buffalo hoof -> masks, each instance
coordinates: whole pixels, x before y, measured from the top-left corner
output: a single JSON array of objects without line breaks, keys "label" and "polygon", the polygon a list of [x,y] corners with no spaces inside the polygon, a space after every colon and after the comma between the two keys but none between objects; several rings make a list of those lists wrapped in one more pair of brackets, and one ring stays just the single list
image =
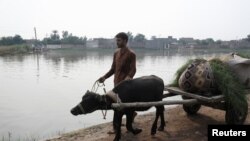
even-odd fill
[{"label": "buffalo hoof", "polygon": [[160,127],[159,126],[158,131],[164,131],[164,127]]},{"label": "buffalo hoof", "polygon": [[135,130],[134,128],[133,134],[135,135],[140,133],[141,131],[142,133],[142,129],[140,129],[136,128]]},{"label": "buffalo hoof", "polygon": [[151,135],[155,135],[156,133],[156,131],[151,131]]},{"label": "buffalo hoof", "polygon": [[112,141],[119,141],[120,139],[120,137],[115,136],[114,140]]}]

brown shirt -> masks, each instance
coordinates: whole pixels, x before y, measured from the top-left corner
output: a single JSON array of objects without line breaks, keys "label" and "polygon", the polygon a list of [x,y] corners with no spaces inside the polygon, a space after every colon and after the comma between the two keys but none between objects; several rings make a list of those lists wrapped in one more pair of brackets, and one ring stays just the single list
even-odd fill
[{"label": "brown shirt", "polygon": [[110,70],[104,75],[105,79],[110,77],[110,76],[114,74],[114,85],[116,86],[119,82],[123,81],[127,77],[133,78],[136,72],[136,56],[134,52],[128,48],[126,47],[127,48],[119,49],[114,53],[113,60],[113,62]]}]

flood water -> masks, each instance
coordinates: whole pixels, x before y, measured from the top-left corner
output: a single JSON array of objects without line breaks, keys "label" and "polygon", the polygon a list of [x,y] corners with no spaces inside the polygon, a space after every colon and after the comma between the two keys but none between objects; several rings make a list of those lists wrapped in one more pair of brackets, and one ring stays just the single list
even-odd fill
[{"label": "flood water", "polygon": [[[0,140],[40,140],[52,137],[59,134],[75,130],[110,121],[112,120],[113,112],[109,110],[107,120],[103,119],[101,111],[97,111],[91,114],[76,117],[70,114],[70,109],[80,101],[82,96],[86,91],[91,89],[95,81],[109,70],[111,66],[114,49],[91,49],[85,50],[75,49],[71,50],[55,50],[40,54],[19,55],[11,56],[0,56]],[[137,57],[137,70],[136,77],[153,74],[163,78],[165,85],[171,82],[177,69],[189,59],[192,59],[197,57],[204,58],[227,53],[231,50],[221,52],[217,52],[201,50],[197,51],[191,50],[186,51],[170,50],[135,50]],[[108,91],[113,88],[113,76],[104,82]],[[98,92],[103,94],[103,90],[100,89]]]}]

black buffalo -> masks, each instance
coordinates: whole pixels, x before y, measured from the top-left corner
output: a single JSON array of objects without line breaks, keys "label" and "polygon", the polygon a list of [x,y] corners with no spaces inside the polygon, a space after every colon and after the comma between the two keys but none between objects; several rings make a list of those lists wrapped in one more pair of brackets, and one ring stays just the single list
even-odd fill
[{"label": "black buffalo", "polygon": [[[149,76],[145,76],[131,80],[124,81],[116,86],[112,91],[117,94],[121,101],[125,103],[128,102],[143,102],[162,101],[163,96],[164,84],[163,80],[156,76],[153,75]],[[85,114],[93,112],[97,110],[101,110],[112,109],[111,104],[117,102],[107,94],[105,95],[100,95],[93,92],[87,91],[83,97],[81,102],[70,111],[74,115]],[[150,107],[143,107],[139,108],[127,108],[120,110],[113,109],[115,113],[114,125],[116,133],[115,139],[113,140],[118,141],[121,136],[121,127],[122,117],[125,113],[126,117],[126,126],[127,130],[132,132],[134,134],[138,134],[143,130],[132,127],[133,115],[134,111],[144,111],[149,109]],[[156,117],[151,129],[151,133],[153,136],[156,132],[158,117],[160,116],[161,120],[161,124],[158,130],[163,131],[165,126],[164,113],[164,106],[156,106]]]}]

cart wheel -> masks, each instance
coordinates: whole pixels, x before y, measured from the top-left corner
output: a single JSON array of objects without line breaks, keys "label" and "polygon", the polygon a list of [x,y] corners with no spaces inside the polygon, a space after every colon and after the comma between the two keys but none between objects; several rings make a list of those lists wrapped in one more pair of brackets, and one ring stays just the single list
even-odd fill
[{"label": "cart wheel", "polygon": [[237,111],[233,108],[231,107],[233,106],[228,106],[228,108],[226,110],[225,119],[227,124],[243,124],[245,122],[248,112],[248,110],[247,103],[245,107],[243,107],[244,111],[245,112],[241,113],[238,111]]},{"label": "cart wheel", "polygon": [[191,104],[187,105],[184,104],[183,107],[184,110],[187,114],[192,115],[196,114],[197,113],[201,106],[201,104],[193,104],[189,105]]},{"label": "cart wheel", "polygon": [[[183,104],[183,108],[186,113],[190,115],[193,115],[197,113],[201,106],[201,104],[185,104],[187,105]],[[191,99],[189,97],[183,96],[181,97],[184,99]]]}]

